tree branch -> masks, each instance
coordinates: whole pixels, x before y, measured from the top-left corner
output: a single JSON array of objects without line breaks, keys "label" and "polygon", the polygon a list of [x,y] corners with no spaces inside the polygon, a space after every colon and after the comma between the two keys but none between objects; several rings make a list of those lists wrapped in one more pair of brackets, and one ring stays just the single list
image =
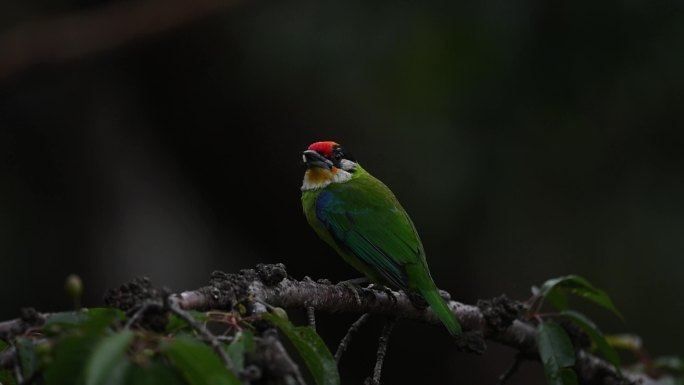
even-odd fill
[{"label": "tree branch", "polygon": [[[311,306],[320,312],[336,313],[341,312],[380,315],[390,318],[405,318],[432,324],[441,324],[430,308],[417,309],[403,292],[388,292],[360,288],[352,289],[345,285],[333,285],[326,281],[298,280],[288,277],[283,265],[260,265],[256,269],[244,270],[237,274],[213,272],[210,285],[199,289],[171,295],[169,301],[186,310],[235,309],[239,304],[255,315],[266,312],[267,306],[304,309]],[[536,330],[533,324],[519,318],[519,304],[500,296],[490,301],[480,301],[476,307],[449,300],[448,305],[463,327],[464,335],[456,339],[454,343],[471,338],[483,338],[506,345],[531,358],[538,357],[536,342]],[[614,385],[625,384],[656,385],[661,383],[643,374],[622,371],[622,375],[609,363],[585,351],[580,350],[575,368],[581,383]],[[0,323],[0,335],[6,338],[23,333],[28,328],[43,323],[51,314],[36,314],[30,322],[19,319]],[[128,312],[150,298],[132,298],[130,290],[118,291],[114,290],[104,299],[108,306],[117,307]],[[135,292],[154,294],[154,290],[144,288]],[[6,356],[0,361],[11,362]]]},{"label": "tree branch", "polygon": [[[397,318],[405,318],[440,325],[439,317],[430,309],[417,309],[403,292],[394,292],[390,295],[384,291],[361,289],[353,290],[346,285],[333,285],[326,281],[316,282],[309,280],[299,281],[287,277],[283,264],[273,265],[258,265],[256,270],[244,270],[235,275],[216,272],[212,275],[212,284],[208,287],[178,294],[179,305],[188,309],[204,310],[212,308],[230,308],[235,304],[247,301],[252,304],[252,311],[258,313],[267,311],[264,302],[272,306],[287,308],[305,308],[312,305],[318,312],[330,312],[367,313]],[[480,303],[476,306],[463,304],[455,301],[448,301],[448,306],[459,320],[465,332],[479,333],[487,339],[515,348],[519,353],[537,358],[536,333],[535,326],[522,320],[511,318],[511,305],[500,299],[496,299],[490,303]],[[576,372],[582,383],[659,385],[659,382],[645,375],[637,373],[619,372],[609,363],[584,351],[579,351]]]}]

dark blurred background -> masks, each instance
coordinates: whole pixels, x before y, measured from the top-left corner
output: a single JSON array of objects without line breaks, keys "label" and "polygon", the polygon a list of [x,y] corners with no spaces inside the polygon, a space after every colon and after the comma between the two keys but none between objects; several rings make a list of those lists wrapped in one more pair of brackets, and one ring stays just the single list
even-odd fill
[{"label": "dark blurred background", "polygon": [[[637,332],[653,355],[682,353],[684,301],[680,286],[684,275],[684,156],[681,130],[684,83],[684,19],[681,2],[602,1],[369,2],[257,1],[62,0],[48,3],[34,1],[0,2],[0,319],[14,318],[24,305],[50,312],[70,307],[62,286],[68,273],[79,273],[86,285],[86,306],[101,306],[103,291],[142,274],[176,291],[204,286],[212,270],[236,271],[263,262],[284,262],[293,276],[341,280],[359,276],[318,239],[306,223],[300,208],[301,152],[314,140],[335,140],[345,145],[367,169],[390,186],[409,212],[421,233],[435,281],[467,304],[504,293],[515,299],[527,299],[530,287],[554,276],[577,273],[609,292],[626,317],[623,323],[597,307],[582,307],[608,333]],[[494,383],[514,358],[511,350],[493,344],[483,358],[457,352],[442,328],[402,321],[391,340],[383,378],[388,383]],[[375,320],[355,341],[341,365],[344,383],[359,383],[371,373],[381,320]],[[355,317],[351,315],[319,316],[322,335],[334,346]],[[529,363],[513,383],[544,383],[540,365]]]}]

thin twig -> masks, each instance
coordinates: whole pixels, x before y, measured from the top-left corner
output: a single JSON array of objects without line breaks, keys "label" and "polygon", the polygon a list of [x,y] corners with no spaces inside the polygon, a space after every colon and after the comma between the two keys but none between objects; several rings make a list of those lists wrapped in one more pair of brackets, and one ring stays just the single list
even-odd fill
[{"label": "thin twig", "polygon": [[392,331],[394,326],[396,322],[396,318],[390,318],[384,326],[382,333],[380,337],[378,346],[376,363],[374,368],[373,375],[372,379],[367,379],[365,383],[371,385],[380,385],[380,381],[382,369],[383,364],[387,349],[388,342]]},{"label": "thin twig", "polygon": [[279,360],[287,366],[287,370],[290,374],[294,376],[297,383],[301,385],[307,385],[296,363],[292,359],[280,341],[275,333],[271,334],[267,331],[264,335],[262,341],[266,344],[270,346],[274,351]]},{"label": "thin twig", "polygon": [[352,324],[343,338],[340,342],[334,357],[338,365],[344,352],[345,352],[352,339],[352,334],[359,330],[360,327],[369,319],[370,315],[369,313],[365,313],[360,317]]},{"label": "thin twig", "polygon": [[215,335],[209,331],[203,323],[199,322],[189,313],[182,309],[174,298],[169,298],[168,305],[169,309],[180,318],[190,325],[192,328],[201,334],[219,356],[224,364],[229,370],[234,371],[234,365],[231,359],[223,348],[220,342]]},{"label": "thin twig", "polygon": [[513,362],[509,368],[503,373],[499,376],[498,380],[497,385],[503,385],[512,375],[516,373],[525,357],[521,353],[516,354]]},{"label": "thin twig", "polygon": [[216,339],[221,342],[230,343],[232,343],[235,339],[235,337],[231,336],[226,336],[222,335],[220,336],[216,336]]},{"label": "thin twig", "polygon": [[315,331],[316,331],[316,327],[315,308],[312,306],[307,306],[306,309],[307,313],[308,325]]},{"label": "thin twig", "polygon": [[16,382],[21,385],[24,381],[22,370],[21,366],[20,361],[17,356],[14,362],[14,371]]},{"label": "thin twig", "polygon": [[161,309],[163,305],[157,302],[146,302],[141,304],[134,314],[128,320],[124,327],[125,329],[129,329],[149,310],[153,308]]}]

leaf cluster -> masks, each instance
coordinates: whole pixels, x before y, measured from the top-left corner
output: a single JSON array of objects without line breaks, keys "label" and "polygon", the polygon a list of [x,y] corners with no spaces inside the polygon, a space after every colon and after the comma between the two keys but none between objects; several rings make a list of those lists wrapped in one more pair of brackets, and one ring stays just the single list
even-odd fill
[{"label": "leaf cluster", "polygon": [[[581,330],[589,339],[591,343],[591,348],[600,354],[619,371],[620,363],[620,357],[614,347],[609,344],[605,335],[587,316],[569,308],[569,296],[574,295],[585,299],[609,311],[622,319],[622,316],[607,293],[595,287],[586,279],[576,275],[569,275],[548,280],[540,288],[532,287],[533,296],[529,302],[528,317],[537,319],[537,340],[540,357],[544,367],[548,383],[555,385],[573,385],[578,383],[577,376],[573,368],[576,362],[576,353],[575,346],[566,328],[562,327],[557,321],[562,320],[570,323]],[[540,312],[543,302],[549,303],[557,312],[545,314]]]},{"label": "leaf cluster", "polygon": [[[129,328],[127,316],[118,309],[96,308],[52,314],[44,324],[8,341],[0,340],[0,352],[13,346],[17,352],[17,367],[0,370],[0,385],[13,385],[28,383],[50,385],[117,385],[121,384],[144,385],[236,385],[260,378],[246,378],[245,374],[256,351],[262,342],[261,334],[253,324],[256,318],[240,319],[230,313],[212,312],[206,313],[190,312],[194,319],[220,332],[216,338],[230,359],[229,365],[223,362],[209,344],[191,326],[175,315],[169,315],[165,331],[157,332],[139,328]],[[267,313],[263,318],[279,329],[290,341],[310,371],[317,385],[335,385],[340,383],[336,365],[332,355],[318,335],[310,327],[295,327],[286,319]],[[259,369],[252,368],[252,372],[261,373]]]}]

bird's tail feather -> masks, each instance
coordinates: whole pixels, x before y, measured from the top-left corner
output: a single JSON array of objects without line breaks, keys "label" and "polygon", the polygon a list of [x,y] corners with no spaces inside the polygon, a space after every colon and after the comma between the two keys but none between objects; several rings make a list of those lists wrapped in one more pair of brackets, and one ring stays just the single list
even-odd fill
[{"label": "bird's tail feather", "polygon": [[406,266],[407,275],[412,278],[413,285],[410,285],[409,290],[418,291],[430,306],[434,312],[447,329],[452,336],[457,336],[462,333],[460,324],[446,302],[441,296],[434,282],[424,261],[423,264],[415,264]]},{"label": "bird's tail feather", "polygon": [[433,288],[419,289],[422,295],[452,336],[457,336],[461,334],[461,326],[444,299],[440,295],[436,287],[431,287]]}]

